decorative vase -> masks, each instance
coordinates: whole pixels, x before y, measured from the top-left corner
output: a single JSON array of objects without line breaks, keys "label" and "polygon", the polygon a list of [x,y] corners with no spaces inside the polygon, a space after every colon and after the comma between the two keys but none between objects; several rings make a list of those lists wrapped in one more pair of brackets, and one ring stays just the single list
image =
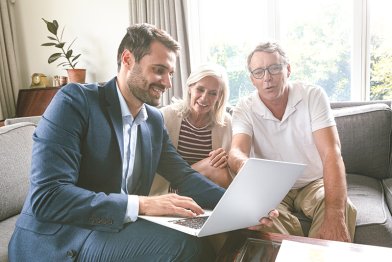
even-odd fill
[{"label": "decorative vase", "polygon": [[68,82],[71,83],[85,83],[86,73],[86,69],[67,69],[68,77]]}]

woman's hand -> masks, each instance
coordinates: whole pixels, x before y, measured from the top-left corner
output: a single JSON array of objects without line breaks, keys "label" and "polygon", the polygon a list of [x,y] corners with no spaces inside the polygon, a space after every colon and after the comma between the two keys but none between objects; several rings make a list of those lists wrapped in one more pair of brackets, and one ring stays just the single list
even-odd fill
[{"label": "woman's hand", "polygon": [[[224,188],[227,188],[233,179],[230,172],[229,168],[227,164],[227,159],[226,152],[220,148],[211,152],[209,157],[203,159],[193,164],[191,167],[215,183]],[[215,165],[211,162],[214,161]]]},{"label": "woman's hand", "polygon": [[210,165],[217,168],[226,168],[227,166],[227,161],[228,157],[226,152],[223,148],[219,148],[215,150],[214,150],[209,153],[210,161]]}]

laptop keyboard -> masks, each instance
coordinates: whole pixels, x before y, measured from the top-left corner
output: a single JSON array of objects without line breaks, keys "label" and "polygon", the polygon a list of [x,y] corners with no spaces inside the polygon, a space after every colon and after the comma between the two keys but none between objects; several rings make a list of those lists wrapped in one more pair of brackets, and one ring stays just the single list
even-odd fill
[{"label": "laptop keyboard", "polygon": [[186,219],[175,220],[169,221],[169,222],[187,227],[195,229],[200,229],[208,218],[208,216],[200,216],[202,217],[184,218]]}]

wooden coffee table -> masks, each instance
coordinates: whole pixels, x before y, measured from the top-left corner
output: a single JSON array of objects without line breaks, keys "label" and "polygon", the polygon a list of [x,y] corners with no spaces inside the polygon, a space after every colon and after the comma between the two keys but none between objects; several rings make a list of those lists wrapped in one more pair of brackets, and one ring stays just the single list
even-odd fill
[{"label": "wooden coffee table", "polygon": [[[347,251],[354,250],[357,252],[364,252],[363,254],[371,252],[377,252],[380,250],[372,250],[378,247],[357,244],[345,243],[312,238],[278,234],[274,233],[262,233],[244,229],[235,231],[229,233],[224,245],[218,255],[217,261],[233,261],[237,262],[254,261],[258,261],[271,262],[275,261],[281,246],[283,240],[289,240],[302,243],[305,243],[322,246],[330,248],[337,248],[341,251]],[[386,254],[392,258],[392,249],[383,248],[383,254]]]}]

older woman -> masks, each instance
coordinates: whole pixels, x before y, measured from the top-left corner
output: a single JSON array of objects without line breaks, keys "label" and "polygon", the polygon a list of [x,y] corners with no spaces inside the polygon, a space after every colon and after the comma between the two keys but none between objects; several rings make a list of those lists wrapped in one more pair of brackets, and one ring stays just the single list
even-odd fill
[{"label": "older woman", "polygon": [[[170,138],[180,154],[193,168],[220,186],[227,188],[232,179],[227,163],[227,153],[230,148],[232,131],[231,130],[231,116],[226,111],[226,107],[229,94],[229,90],[227,74],[224,68],[215,64],[206,64],[199,67],[191,73],[186,83],[186,88],[184,91],[183,99],[175,99],[172,104],[161,109]],[[165,179],[156,174],[150,194],[151,196],[169,192],[169,184]]]}]

